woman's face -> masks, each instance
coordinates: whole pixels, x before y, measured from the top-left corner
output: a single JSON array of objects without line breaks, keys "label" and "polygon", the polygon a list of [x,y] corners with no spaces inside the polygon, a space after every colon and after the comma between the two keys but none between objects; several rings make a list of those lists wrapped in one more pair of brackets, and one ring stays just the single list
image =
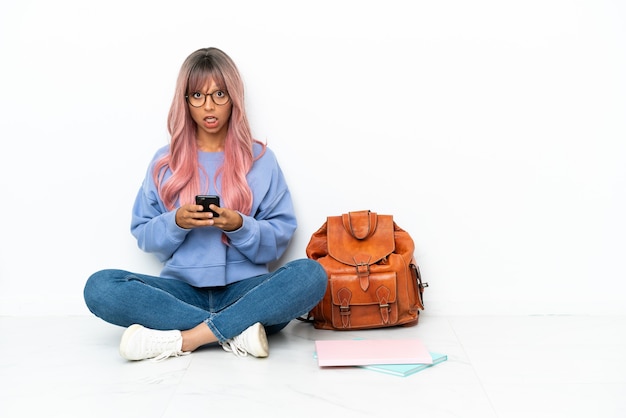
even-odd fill
[{"label": "woman's face", "polygon": [[[188,106],[192,118],[197,126],[197,139],[200,144],[209,143],[219,145],[223,145],[228,129],[228,125],[232,109],[232,103],[226,91],[220,89],[213,80],[208,80],[199,91],[188,91]],[[227,103],[220,105],[216,104],[224,101],[224,94],[228,99]],[[203,98],[206,100],[198,108],[196,103],[201,103]]]}]

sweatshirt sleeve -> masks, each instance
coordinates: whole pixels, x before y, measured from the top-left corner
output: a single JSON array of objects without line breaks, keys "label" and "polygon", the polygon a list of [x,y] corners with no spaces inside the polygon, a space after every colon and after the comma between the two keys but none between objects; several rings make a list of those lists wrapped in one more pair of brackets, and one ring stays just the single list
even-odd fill
[{"label": "sweatshirt sleeve", "polygon": [[183,242],[189,231],[178,226],[175,221],[176,209],[167,211],[159,197],[151,173],[153,166],[151,163],[142,186],[137,194],[132,210],[131,233],[137,240],[139,248],[146,252],[153,253],[162,263],[170,258]]},{"label": "sweatshirt sleeve", "polygon": [[252,172],[249,179],[254,196],[253,216],[242,215],[243,221],[242,227],[237,230],[226,233],[230,243],[234,247],[247,258],[254,263],[261,264],[272,262],[280,258],[286,250],[297,227],[297,222],[290,192],[283,174],[272,152],[268,148],[258,165],[258,173]]}]

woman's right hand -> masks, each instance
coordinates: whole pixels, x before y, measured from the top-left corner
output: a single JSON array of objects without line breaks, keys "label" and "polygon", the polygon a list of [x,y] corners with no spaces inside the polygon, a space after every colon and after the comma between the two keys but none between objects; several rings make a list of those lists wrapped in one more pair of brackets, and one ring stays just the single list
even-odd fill
[{"label": "woman's right hand", "polygon": [[203,212],[203,205],[189,204],[188,205],[184,205],[178,208],[176,212],[175,220],[178,226],[184,229],[189,229],[210,226],[214,224],[212,212]]}]

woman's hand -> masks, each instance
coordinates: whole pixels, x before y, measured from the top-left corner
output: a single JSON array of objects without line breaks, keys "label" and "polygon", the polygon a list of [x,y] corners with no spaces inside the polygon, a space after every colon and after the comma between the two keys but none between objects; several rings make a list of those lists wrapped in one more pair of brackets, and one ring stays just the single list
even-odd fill
[{"label": "woman's hand", "polygon": [[215,218],[212,212],[202,212],[203,205],[189,204],[180,207],[176,213],[175,219],[178,226],[185,229],[189,229],[201,227],[214,226],[225,231],[234,231],[242,226],[243,220],[239,212],[226,208],[222,208],[212,204],[209,208],[220,215]]}]

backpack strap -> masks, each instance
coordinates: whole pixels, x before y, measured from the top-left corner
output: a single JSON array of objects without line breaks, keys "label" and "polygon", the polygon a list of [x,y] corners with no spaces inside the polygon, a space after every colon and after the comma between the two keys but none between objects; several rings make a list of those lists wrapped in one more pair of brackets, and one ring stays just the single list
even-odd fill
[{"label": "backpack strap", "polygon": [[344,228],[347,231],[357,240],[363,240],[369,237],[376,231],[377,223],[377,214],[368,210],[362,211],[354,211],[342,215],[342,219]]}]

